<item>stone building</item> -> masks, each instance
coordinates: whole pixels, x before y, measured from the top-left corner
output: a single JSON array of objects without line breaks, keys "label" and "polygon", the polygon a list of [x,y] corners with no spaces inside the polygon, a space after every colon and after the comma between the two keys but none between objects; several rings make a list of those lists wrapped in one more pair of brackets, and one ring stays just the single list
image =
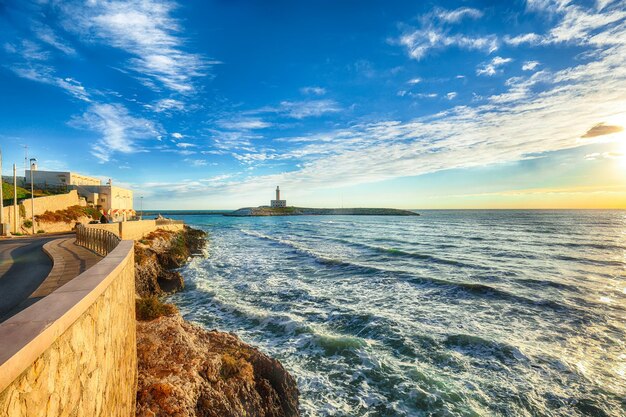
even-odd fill
[{"label": "stone building", "polygon": [[272,208],[283,208],[287,206],[286,201],[287,200],[281,200],[280,197],[280,191],[279,186],[277,186],[276,191],[276,198],[275,200],[271,200],[271,204],[270,204]]},{"label": "stone building", "polygon": [[[37,170],[35,165],[33,165],[33,182],[35,188],[48,189],[60,189],[75,185],[90,185],[97,186],[101,185],[101,180],[96,178],[83,175],[73,172],[47,171]],[[27,187],[30,187],[31,175],[31,170],[25,170],[24,183]]]}]

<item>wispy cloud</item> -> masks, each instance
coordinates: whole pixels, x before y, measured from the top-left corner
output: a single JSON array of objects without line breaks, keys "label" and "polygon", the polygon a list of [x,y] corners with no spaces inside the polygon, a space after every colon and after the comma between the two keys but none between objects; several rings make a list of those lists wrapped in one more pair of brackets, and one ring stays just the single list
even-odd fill
[{"label": "wispy cloud", "polygon": [[305,95],[313,95],[320,96],[326,94],[326,89],[316,86],[311,86],[307,87],[300,88],[300,92]]},{"label": "wispy cloud", "polygon": [[336,113],[342,110],[341,109],[336,101],[332,100],[310,100],[306,101],[285,101],[281,102],[278,111],[288,117],[296,119],[301,119],[311,117],[317,117],[329,113]]},{"label": "wispy cloud", "polygon": [[482,17],[483,13],[476,9],[466,7],[453,10],[446,10],[437,8],[419,18],[420,24],[419,28],[406,27],[403,34],[398,38],[389,41],[405,47],[409,56],[414,59],[421,60],[433,51],[454,47],[471,50],[480,50],[490,53],[498,49],[498,38],[494,35],[476,35],[453,33],[450,25],[460,22],[464,18],[476,19]]},{"label": "wispy cloud", "polygon": [[481,75],[492,76],[496,74],[500,71],[500,67],[504,65],[513,61],[513,59],[509,58],[503,58],[499,56],[495,56],[491,61],[483,63],[477,67],[476,72],[477,75]]},{"label": "wispy cloud", "polygon": [[439,8],[435,9],[432,14],[438,19],[444,22],[451,23],[456,23],[460,22],[464,18],[477,19],[483,17],[483,12],[477,9],[473,8],[466,7],[462,7],[454,10],[447,10]]},{"label": "wispy cloud", "polygon": [[194,78],[206,75],[207,67],[218,62],[207,60],[198,54],[185,51],[184,40],[180,34],[181,28],[178,22],[170,16],[176,4],[168,1],[162,2],[151,0],[132,0],[128,1],[91,1],[84,4],[74,2],[63,4],[64,18],[64,27],[69,31],[76,32],[85,39],[104,43],[110,46],[121,49],[131,55],[125,67],[137,73],[140,80],[147,79],[147,85],[158,90],[162,87],[180,93],[187,94],[194,91]]},{"label": "wispy cloud", "polygon": [[253,117],[237,117],[232,119],[222,119],[217,121],[218,126],[225,129],[232,130],[249,130],[264,129],[273,125],[259,118]]},{"label": "wispy cloud", "polygon": [[535,69],[536,67],[540,65],[541,64],[537,61],[525,61],[522,67],[523,72],[524,71],[531,71]]},{"label": "wispy cloud", "polygon": [[99,133],[103,136],[92,146],[92,154],[102,162],[109,162],[113,153],[132,153],[140,149],[137,145],[137,141],[153,139],[160,133],[161,129],[158,125],[146,119],[131,116],[126,108],[119,104],[93,104],[82,116],[74,118],[70,123],[74,127],[86,129]]}]

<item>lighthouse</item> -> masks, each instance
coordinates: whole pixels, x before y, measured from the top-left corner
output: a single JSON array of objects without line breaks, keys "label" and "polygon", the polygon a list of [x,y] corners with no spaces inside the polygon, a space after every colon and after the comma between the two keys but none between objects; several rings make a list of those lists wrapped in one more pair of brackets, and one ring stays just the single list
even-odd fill
[{"label": "lighthouse", "polygon": [[286,207],[286,200],[281,200],[280,197],[280,189],[278,185],[276,188],[276,198],[275,200],[271,200],[271,204],[270,204],[272,208],[282,208]]}]

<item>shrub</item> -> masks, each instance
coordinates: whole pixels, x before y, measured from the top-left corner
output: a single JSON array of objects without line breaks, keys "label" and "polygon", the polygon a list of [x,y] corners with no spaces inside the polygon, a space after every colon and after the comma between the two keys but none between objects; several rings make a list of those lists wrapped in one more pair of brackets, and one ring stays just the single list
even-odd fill
[{"label": "shrub", "polygon": [[19,213],[20,217],[25,217],[26,215],[26,210],[24,204],[19,203]]},{"label": "shrub", "polygon": [[163,316],[170,316],[176,314],[179,310],[172,304],[163,303],[157,296],[150,296],[150,297],[138,299],[136,301],[136,319],[140,321],[150,321]]},{"label": "shrub", "polygon": [[220,373],[223,379],[228,379],[234,377],[239,377],[246,380],[253,381],[254,377],[253,370],[251,364],[247,362],[241,357],[237,358],[229,353],[224,353],[221,358],[222,362],[221,366]]},{"label": "shrub", "polygon": [[46,232],[43,230],[39,230],[35,233],[40,234],[42,234]]},{"label": "shrub", "polygon": [[26,228],[31,228],[33,225],[32,221],[30,219],[26,219],[23,223],[23,226]]}]

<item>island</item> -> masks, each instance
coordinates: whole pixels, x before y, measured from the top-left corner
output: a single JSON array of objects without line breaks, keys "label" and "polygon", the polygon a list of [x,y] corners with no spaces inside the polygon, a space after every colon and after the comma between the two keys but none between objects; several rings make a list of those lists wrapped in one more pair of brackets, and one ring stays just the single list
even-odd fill
[{"label": "island", "polygon": [[281,192],[278,185],[275,191],[276,198],[270,201],[270,206],[248,207],[239,209],[228,213],[224,213],[225,216],[241,217],[264,216],[285,216],[308,215],[358,215],[399,216],[419,216],[419,214],[412,211],[406,210],[386,208],[310,208],[303,207],[287,206],[287,201],[281,198]]},{"label": "island", "polygon": [[229,213],[224,213],[225,216],[245,217],[256,216],[284,216],[307,215],[362,215],[397,216],[419,216],[419,214],[408,210],[385,208],[315,208],[293,207],[279,207],[261,206],[259,207],[253,207],[241,208]]}]

